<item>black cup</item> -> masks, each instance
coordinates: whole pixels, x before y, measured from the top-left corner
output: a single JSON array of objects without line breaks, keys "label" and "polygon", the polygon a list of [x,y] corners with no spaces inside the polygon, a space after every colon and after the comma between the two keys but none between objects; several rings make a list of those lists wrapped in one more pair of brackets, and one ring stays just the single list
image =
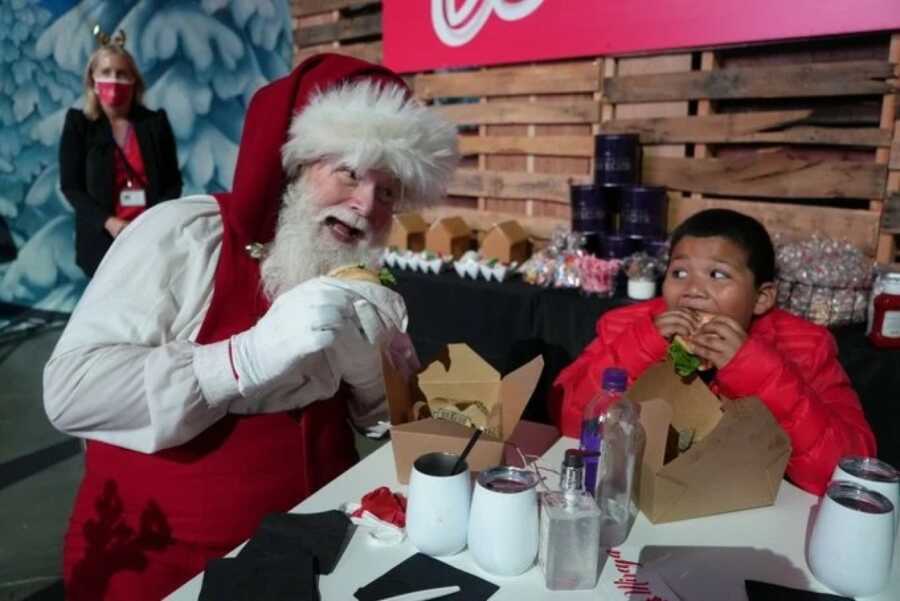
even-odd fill
[{"label": "black cup", "polygon": [[620,192],[619,232],[624,235],[651,238],[665,238],[668,207],[668,200],[666,189],[662,187],[623,186]]},{"label": "black cup", "polygon": [[641,180],[641,148],[638,134],[598,134],[595,138],[595,184],[637,185]]}]

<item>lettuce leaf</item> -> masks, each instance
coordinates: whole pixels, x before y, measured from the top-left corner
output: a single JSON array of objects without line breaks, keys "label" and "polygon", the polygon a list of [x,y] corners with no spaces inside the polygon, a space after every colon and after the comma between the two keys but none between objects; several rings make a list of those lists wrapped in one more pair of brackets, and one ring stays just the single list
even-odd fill
[{"label": "lettuce leaf", "polygon": [[674,363],[676,373],[682,377],[687,377],[697,371],[701,364],[701,359],[697,356],[690,353],[678,342],[674,342],[670,344],[667,355],[670,360]]},{"label": "lettuce leaf", "polygon": [[390,270],[386,268],[382,268],[378,274],[381,284],[385,286],[396,286],[397,283],[395,277]]}]

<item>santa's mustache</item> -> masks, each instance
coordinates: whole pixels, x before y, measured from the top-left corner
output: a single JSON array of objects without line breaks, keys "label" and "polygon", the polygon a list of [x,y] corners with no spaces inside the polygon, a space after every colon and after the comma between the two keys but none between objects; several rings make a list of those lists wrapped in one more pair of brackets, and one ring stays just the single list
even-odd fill
[{"label": "santa's mustache", "polygon": [[318,212],[314,218],[316,222],[320,224],[329,225],[332,220],[337,220],[349,227],[359,231],[362,237],[368,238],[372,230],[371,225],[363,216],[346,207],[326,207]]}]

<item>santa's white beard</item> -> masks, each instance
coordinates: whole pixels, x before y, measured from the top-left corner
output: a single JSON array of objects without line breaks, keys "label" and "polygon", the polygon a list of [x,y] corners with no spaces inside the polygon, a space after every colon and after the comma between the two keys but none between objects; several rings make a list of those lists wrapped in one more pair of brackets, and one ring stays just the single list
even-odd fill
[{"label": "santa's white beard", "polygon": [[[379,235],[372,231],[368,223],[364,218],[343,207],[328,207],[317,209],[316,192],[306,177],[302,176],[287,187],[283,195],[275,236],[261,264],[261,276],[264,293],[271,300],[302,282],[325,274],[338,267],[350,264],[374,265],[384,242],[386,231]],[[324,223],[328,217],[334,217],[363,232],[363,236],[353,244],[341,243],[333,237]]]}]

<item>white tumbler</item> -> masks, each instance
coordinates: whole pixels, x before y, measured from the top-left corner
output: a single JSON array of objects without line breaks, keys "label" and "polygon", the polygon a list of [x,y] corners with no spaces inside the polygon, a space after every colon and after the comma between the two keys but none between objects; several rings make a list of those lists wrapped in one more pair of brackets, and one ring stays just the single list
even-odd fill
[{"label": "white tumbler", "polygon": [[471,497],[471,481],[467,464],[463,462],[458,473],[450,474],[459,456],[447,453],[430,453],[420,456],[414,463],[409,480],[406,520],[407,535],[414,546],[423,553],[432,556],[448,556],[458,553],[466,546],[467,530]]},{"label": "white tumbler", "polygon": [[891,573],[895,533],[894,526],[894,505],[883,495],[852,482],[833,480],[821,500],[808,543],[807,562],[814,576],[821,582],[840,594],[852,597],[872,595],[883,589]]},{"label": "white tumbler", "polygon": [[881,493],[891,501],[895,509],[894,514],[895,530],[900,524],[900,474],[894,467],[876,458],[856,456],[846,456],[839,461],[832,475],[832,480],[843,480],[857,483],[871,490]]},{"label": "white tumbler", "polygon": [[538,481],[537,475],[531,470],[501,466],[481,472],[477,480],[473,496],[468,533],[469,550],[478,566],[487,572],[499,576],[516,576],[528,570],[534,563],[537,555],[539,539],[538,505],[535,487]]}]

